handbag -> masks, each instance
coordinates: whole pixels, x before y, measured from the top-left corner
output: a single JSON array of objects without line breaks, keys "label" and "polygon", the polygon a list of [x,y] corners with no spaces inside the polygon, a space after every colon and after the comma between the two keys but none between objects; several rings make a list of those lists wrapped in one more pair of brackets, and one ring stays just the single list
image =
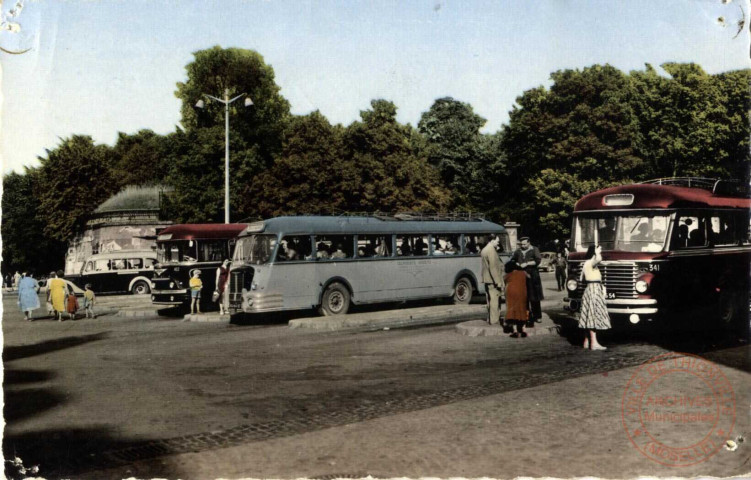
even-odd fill
[{"label": "handbag", "polygon": [[212,302],[217,302],[220,296],[220,295],[218,291],[219,290],[215,290],[212,295]]}]

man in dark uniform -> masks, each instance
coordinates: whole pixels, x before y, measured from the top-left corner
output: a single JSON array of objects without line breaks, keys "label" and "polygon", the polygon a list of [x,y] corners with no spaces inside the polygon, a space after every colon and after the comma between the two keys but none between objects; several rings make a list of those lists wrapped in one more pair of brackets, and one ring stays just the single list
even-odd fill
[{"label": "man in dark uniform", "polygon": [[531,245],[529,237],[520,237],[520,247],[514,253],[511,260],[515,262],[527,273],[527,294],[530,307],[530,316],[528,326],[533,326],[533,322],[540,322],[542,317],[541,306],[540,302],[544,299],[542,284],[538,269],[541,260],[541,256],[538,248]]}]

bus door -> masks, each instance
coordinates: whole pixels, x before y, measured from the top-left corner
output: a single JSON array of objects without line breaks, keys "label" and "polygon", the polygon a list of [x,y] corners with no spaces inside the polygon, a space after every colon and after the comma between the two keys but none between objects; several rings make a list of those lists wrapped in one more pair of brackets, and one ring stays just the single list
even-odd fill
[{"label": "bus door", "polygon": [[[313,239],[311,235],[287,235],[282,237],[277,249],[276,257],[273,267],[272,273],[267,292],[261,292],[267,298],[270,305],[278,303],[280,294],[284,309],[295,308],[305,308],[317,305],[318,301],[317,289],[312,287],[318,285],[322,280],[316,279],[316,265],[313,246]],[[258,308],[263,308],[261,303]]]},{"label": "bus door", "polygon": [[432,284],[434,280],[430,267],[431,261],[430,256],[429,239],[427,234],[408,234],[406,235],[397,235],[396,242],[396,250],[397,262],[391,270],[391,288],[396,291],[394,297],[404,299],[428,296],[432,295]]},{"label": "bus door", "polygon": [[395,286],[391,281],[393,277],[393,270],[396,264],[392,258],[393,248],[393,235],[373,234],[358,235],[356,239],[358,264],[354,266],[356,270],[352,280],[358,302],[369,302],[386,301],[393,298]]}]

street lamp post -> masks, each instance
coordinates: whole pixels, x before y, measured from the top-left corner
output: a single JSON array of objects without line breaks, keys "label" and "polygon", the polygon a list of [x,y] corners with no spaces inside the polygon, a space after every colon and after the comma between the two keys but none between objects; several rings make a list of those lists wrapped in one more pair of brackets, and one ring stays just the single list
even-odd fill
[{"label": "street lamp post", "polygon": [[[231,99],[229,97],[229,90],[225,88],[223,100],[212,95],[202,94],[209,99],[216,101],[225,105],[225,220],[225,224],[230,224],[229,187],[229,105],[235,101],[246,95],[246,93],[243,93]],[[253,105],[252,99],[248,96],[247,96],[244,103],[245,107],[249,107]],[[205,107],[205,102],[201,99],[199,99],[195,106],[201,109]]]}]

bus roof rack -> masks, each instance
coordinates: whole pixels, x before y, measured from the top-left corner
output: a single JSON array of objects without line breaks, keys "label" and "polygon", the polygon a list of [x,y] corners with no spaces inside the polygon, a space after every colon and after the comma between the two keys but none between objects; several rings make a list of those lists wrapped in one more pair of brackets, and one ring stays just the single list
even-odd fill
[{"label": "bus roof rack", "polygon": [[675,186],[694,188],[699,188],[711,191],[714,195],[736,197],[749,197],[751,193],[749,185],[738,180],[700,177],[668,177],[638,182],[642,184],[651,184]]},{"label": "bus roof rack", "polygon": [[324,213],[302,213],[298,215],[307,216],[325,216],[329,215],[343,217],[362,217],[375,218],[384,221],[482,221],[486,219],[485,215],[480,212],[411,212],[407,211],[405,212],[390,213],[380,212],[346,212]]}]

